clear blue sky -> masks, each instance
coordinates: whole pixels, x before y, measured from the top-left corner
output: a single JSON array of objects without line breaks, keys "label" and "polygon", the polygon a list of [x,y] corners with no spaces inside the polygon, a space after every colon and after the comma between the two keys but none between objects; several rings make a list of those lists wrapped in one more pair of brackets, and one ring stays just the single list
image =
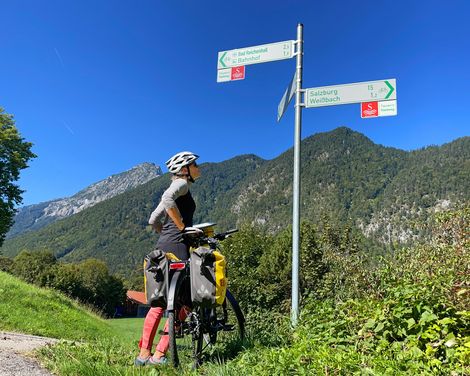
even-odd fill
[{"label": "clear blue sky", "polygon": [[14,1],[0,0],[2,27],[0,34],[0,105],[15,116],[17,126],[25,139],[34,143],[34,151],[38,156],[22,174],[20,185],[25,190],[24,205],[70,195],[92,183],[146,161],[164,166],[165,159],[178,151],[187,149],[201,154],[201,162],[218,162],[240,154],[253,153],[269,160],[293,146],[294,113],[292,105],[280,123],[276,122],[277,105],[295,69],[295,59],[246,66],[246,80],[216,84],[217,51],[295,39],[298,22],[304,23],[304,88],[390,78],[397,78],[398,116],[373,119],[360,119],[359,104],[304,109],[302,138],[342,126],[357,130],[379,144],[410,150],[433,144],[439,145],[469,134],[470,78],[470,1],[279,1],[87,1]]}]

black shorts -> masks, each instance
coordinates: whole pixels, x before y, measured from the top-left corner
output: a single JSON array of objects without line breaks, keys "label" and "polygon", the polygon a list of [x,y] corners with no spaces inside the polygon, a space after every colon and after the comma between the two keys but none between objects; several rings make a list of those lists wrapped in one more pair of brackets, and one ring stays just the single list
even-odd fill
[{"label": "black shorts", "polygon": [[174,254],[175,256],[181,260],[188,260],[189,258],[189,246],[183,243],[161,243],[157,242],[157,248],[165,252],[169,252]]}]

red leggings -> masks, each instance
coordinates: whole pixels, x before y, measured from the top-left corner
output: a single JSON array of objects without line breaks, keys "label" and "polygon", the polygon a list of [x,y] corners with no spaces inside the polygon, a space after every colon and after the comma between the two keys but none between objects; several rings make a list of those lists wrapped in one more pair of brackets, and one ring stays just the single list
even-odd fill
[{"label": "red leggings", "polygon": [[[142,336],[139,343],[139,348],[145,348],[151,351],[158,326],[165,310],[159,307],[149,309],[144,322],[144,323]],[[164,354],[167,352],[169,345],[169,337],[167,333],[161,336],[159,343],[156,345],[156,350]],[[190,310],[185,307],[179,311],[178,320],[183,321],[187,316]],[[164,328],[164,332],[168,333],[168,329],[169,323],[167,319]]]}]

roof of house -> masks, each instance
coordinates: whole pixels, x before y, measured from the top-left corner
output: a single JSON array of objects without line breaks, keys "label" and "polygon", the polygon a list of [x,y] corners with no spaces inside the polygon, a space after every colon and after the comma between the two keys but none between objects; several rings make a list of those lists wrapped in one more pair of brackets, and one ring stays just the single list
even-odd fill
[{"label": "roof of house", "polygon": [[144,292],[135,291],[131,290],[128,290],[126,295],[128,299],[133,301],[139,304],[143,304],[146,305],[147,303],[146,297]]}]

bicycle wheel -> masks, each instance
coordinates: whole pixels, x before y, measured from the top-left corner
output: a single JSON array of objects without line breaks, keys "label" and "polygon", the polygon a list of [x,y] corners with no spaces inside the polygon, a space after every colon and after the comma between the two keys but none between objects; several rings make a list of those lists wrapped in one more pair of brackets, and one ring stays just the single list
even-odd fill
[{"label": "bicycle wheel", "polygon": [[224,327],[216,333],[218,337],[217,341],[223,340],[224,341],[228,341],[235,342],[241,345],[245,336],[245,319],[237,301],[233,295],[227,289],[225,303],[220,307],[216,307],[217,317],[219,321],[222,316]]},{"label": "bicycle wheel", "polygon": [[203,360],[209,360],[213,359],[219,362],[233,357],[242,349],[245,332],[245,320],[242,312],[236,300],[231,293],[227,290],[226,298],[223,305],[211,309],[199,308],[201,322],[199,335],[197,339],[193,344],[195,347],[194,354],[198,354],[194,358],[196,366],[201,364]]},{"label": "bicycle wheel", "polygon": [[193,310],[191,318],[193,322],[192,331],[192,346],[193,350],[192,354],[193,360],[193,370],[198,368],[202,363],[202,357],[204,342],[204,335],[202,326],[201,315],[201,307],[197,307]]},{"label": "bicycle wheel", "polygon": [[176,340],[176,332],[175,328],[176,324],[176,314],[175,310],[171,310],[168,314],[168,320],[169,350],[169,357],[171,365],[176,368],[179,364],[179,361]]}]

